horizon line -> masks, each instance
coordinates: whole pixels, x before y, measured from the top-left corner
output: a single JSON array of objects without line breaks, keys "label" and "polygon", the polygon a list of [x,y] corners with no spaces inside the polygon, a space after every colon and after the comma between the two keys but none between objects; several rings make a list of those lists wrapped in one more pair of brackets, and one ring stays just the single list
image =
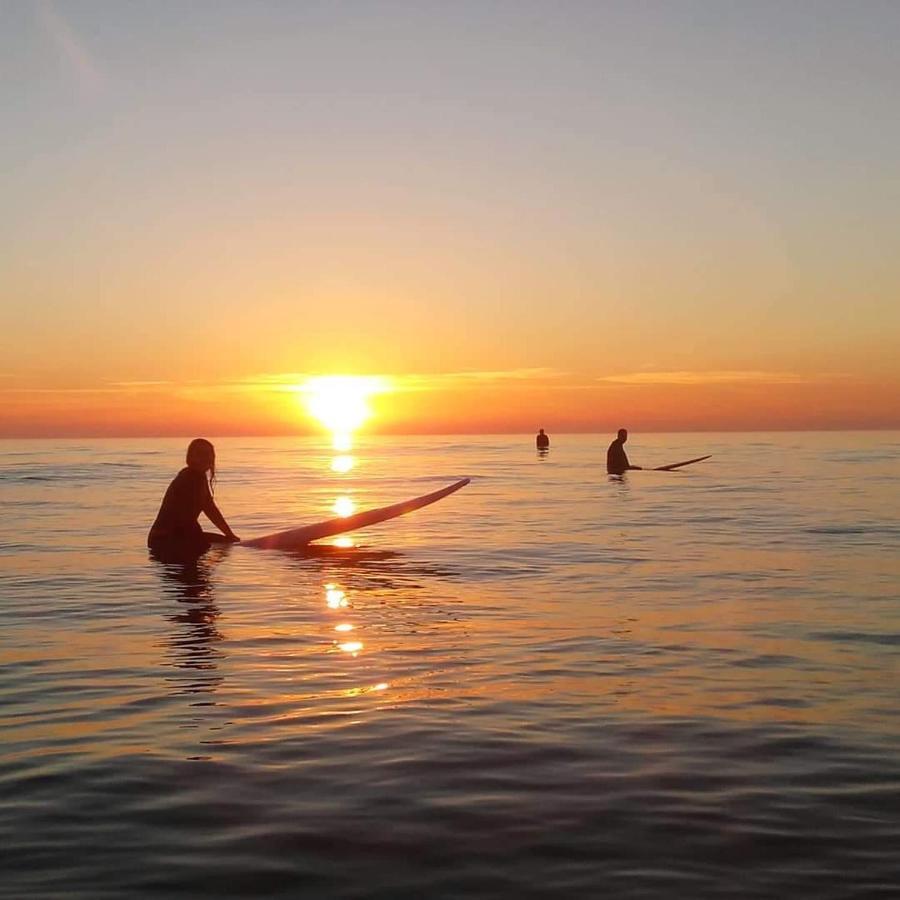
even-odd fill
[{"label": "horizon line", "polygon": [[[900,432],[900,424],[879,426],[842,426],[807,428],[696,428],[674,429],[628,429],[631,434],[804,434],[850,432]],[[86,432],[70,434],[20,434],[0,435],[0,441],[29,441],[107,439],[111,440],[142,439],[156,440],[169,439],[193,439],[201,432],[163,434],[159,433],[118,433]],[[498,431],[418,431],[372,432],[356,435],[356,439],[391,437],[456,437],[533,436],[536,431],[502,430]],[[329,438],[328,433],[315,431],[299,432],[225,432],[203,431],[202,435],[213,439],[227,438]],[[617,429],[589,430],[580,429],[552,431],[547,434],[571,436],[578,435],[606,435],[614,433]]]}]

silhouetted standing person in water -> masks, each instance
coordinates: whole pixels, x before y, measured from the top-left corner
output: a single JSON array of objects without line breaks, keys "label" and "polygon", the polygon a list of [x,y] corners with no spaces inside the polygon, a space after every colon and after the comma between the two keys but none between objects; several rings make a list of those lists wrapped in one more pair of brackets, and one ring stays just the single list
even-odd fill
[{"label": "silhouetted standing person in water", "polygon": [[549,436],[545,433],[543,428],[541,428],[536,436],[536,448],[539,450],[549,450],[550,442]]},{"label": "silhouetted standing person in water", "polygon": [[617,438],[610,443],[607,453],[607,470],[609,474],[621,475],[628,470],[639,470],[643,467],[631,465],[625,452],[623,444],[627,441],[628,433],[626,429],[620,429],[617,433]]},{"label": "silhouetted standing person in water", "polygon": [[[148,546],[154,554],[164,561],[184,561],[196,558],[207,551],[212,543],[232,543],[240,540],[233,532],[213,500],[211,485],[215,478],[215,449],[208,440],[197,438],[189,444],[186,456],[186,465],[170,483],[148,537]],[[222,534],[204,532],[197,520],[201,511],[221,530]]]}]

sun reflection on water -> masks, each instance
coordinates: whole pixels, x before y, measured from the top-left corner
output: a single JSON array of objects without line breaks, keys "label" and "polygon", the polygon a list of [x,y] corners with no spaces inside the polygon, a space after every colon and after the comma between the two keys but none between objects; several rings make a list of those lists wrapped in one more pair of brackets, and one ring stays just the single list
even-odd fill
[{"label": "sun reflection on water", "polygon": [[332,609],[345,608],[350,604],[344,591],[332,584],[325,585],[326,601],[326,605]]},{"label": "sun reflection on water", "polygon": [[349,496],[343,495],[337,498],[334,503],[332,508],[337,515],[345,518],[353,514],[355,510],[355,504]]},{"label": "sun reflection on water", "polygon": [[345,474],[354,468],[355,464],[355,460],[353,456],[347,455],[340,455],[333,458],[330,465],[332,471],[341,474]]},{"label": "sun reflection on water", "polygon": [[390,687],[390,683],[386,682],[380,682],[380,683],[366,687],[351,688],[343,692],[343,696],[348,698],[355,697],[368,693],[385,691]]},{"label": "sun reflection on water", "polygon": [[352,435],[348,433],[334,433],[332,440],[332,445],[334,449],[340,452],[345,452],[352,449]]},{"label": "sun reflection on water", "polygon": [[[330,582],[324,585],[326,597],[326,604],[330,610],[338,610],[348,607],[349,603],[345,593],[337,584]],[[365,648],[363,640],[339,638],[332,641],[332,650],[346,655],[355,660]],[[342,692],[342,696],[349,697],[354,697],[370,693],[379,693],[387,690],[390,686],[390,682],[381,681],[370,685],[351,688]],[[351,622],[341,621],[333,626],[333,630],[342,635],[348,635],[356,630],[356,626]]]}]

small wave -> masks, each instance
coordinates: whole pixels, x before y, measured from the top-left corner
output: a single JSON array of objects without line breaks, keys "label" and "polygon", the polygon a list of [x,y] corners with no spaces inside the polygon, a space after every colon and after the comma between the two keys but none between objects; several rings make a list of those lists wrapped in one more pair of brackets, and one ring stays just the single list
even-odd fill
[{"label": "small wave", "polygon": [[813,534],[838,536],[851,535],[881,535],[900,536],[900,526],[885,524],[874,524],[870,525],[848,525],[814,526],[805,529],[806,533]]},{"label": "small wave", "polygon": [[822,640],[838,642],[874,644],[884,646],[900,646],[900,633],[892,632],[877,633],[842,631],[821,631],[809,633],[809,637],[815,640]]},{"label": "small wave", "polygon": [[800,661],[796,657],[780,654],[760,654],[748,657],[737,660],[728,661],[728,665],[743,668],[793,667],[798,667]]},{"label": "small wave", "polygon": [[106,480],[115,477],[115,473],[146,470],[146,466],[130,462],[100,461],[95,463],[85,463],[77,465],[54,465],[13,466],[0,471],[0,483],[16,483],[78,482]]}]

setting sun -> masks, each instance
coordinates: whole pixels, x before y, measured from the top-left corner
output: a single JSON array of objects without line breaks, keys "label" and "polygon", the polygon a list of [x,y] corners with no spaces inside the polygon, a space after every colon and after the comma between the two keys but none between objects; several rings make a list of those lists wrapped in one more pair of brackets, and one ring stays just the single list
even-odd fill
[{"label": "setting sun", "polygon": [[305,396],[305,406],[312,417],[331,432],[335,449],[343,451],[350,449],[352,434],[371,418],[373,412],[368,400],[374,395],[386,392],[390,388],[384,378],[336,375],[313,377],[296,389]]}]

